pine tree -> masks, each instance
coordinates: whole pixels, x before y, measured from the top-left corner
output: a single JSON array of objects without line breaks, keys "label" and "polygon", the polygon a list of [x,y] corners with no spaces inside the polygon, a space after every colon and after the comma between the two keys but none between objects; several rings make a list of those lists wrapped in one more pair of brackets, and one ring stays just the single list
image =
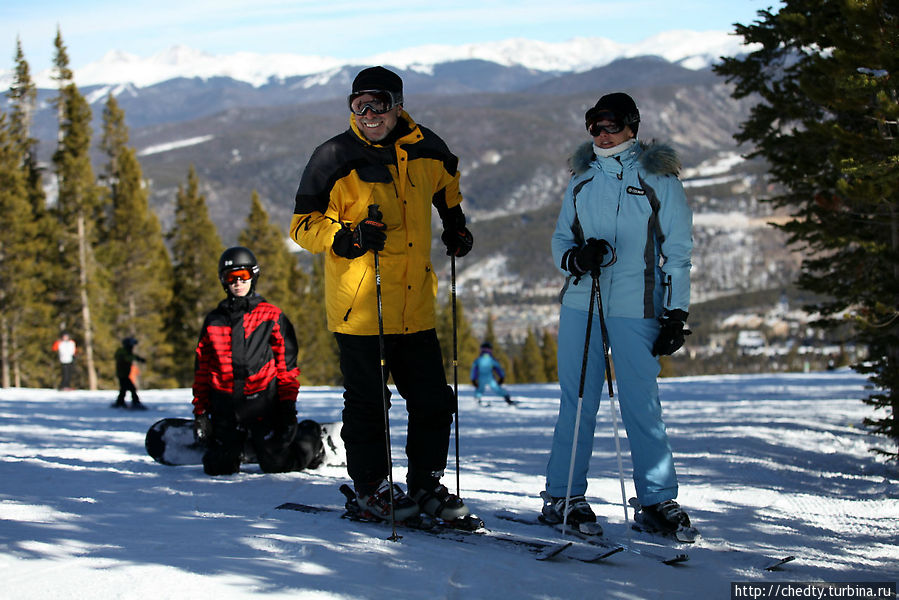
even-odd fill
[{"label": "pine tree", "polygon": [[521,350],[521,358],[519,363],[521,367],[521,371],[515,374],[520,382],[535,383],[542,383],[547,381],[541,349],[537,341],[537,336],[534,330],[529,329]]},{"label": "pine tree", "polygon": [[[470,366],[479,353],[479,343],[472,331],[470,323],[466,317],[462,302],[457,297],[456,306],[456,350],[458,375],[459,381],[463,383],[468,380]],[[452,302],[449,298],[443,305],[438,302],[436,330],[441,347],[445,372],[448,380],[452,386],[454,379],[453,356],[453,325]]]},{"label": "pine tree", "polygon": [[199,182],[193,165],[190,165],[186,187],[180,185],[177,194],[173,228],[167,236],[170,243],[173,266],[173,289],[172,310],[168,320],[169,325],[168,334],[173,351],[175,366],[173,374],[179,385],[184,386],[192,384],[194,362],[193,357],[205,315],[223,299],[224,293],[217,274],[218,261],[224,249],[215,225],[210,220],[205,198],[199,192]]},{"label": "pine tree", "polygon": [[99,321],[95,322],[94,313],[101,296],[101,289],[105,276],[96,261],[93,250],[99,207],[99,195],[90,158],[91,134],[91,112],[87,102],[73,81],[64,44],[60,32],[56,36],[55,77],[61,85],[56,102],[60,119],[57,151],[53,155],[58,185],[58,195],[55,214],[58,225],[59,262],[63,267],[57,286],[56,300],[58,313],[66,327],[74,332],[74,338],[81,338],[88,389],[95,390],[98,386],[97,366],[95,360],[95,346]]},{"label": "pine tree", "polygon": [[556,337],[549,330],[544,330],[541,345],[541,353],[543,361],[545,381],[550,382],[554,382],[558,381],[558,374],[557,353],[558,349]]},{"label": "pine tree", "polygon": [[15,313],[5,313],[8,327],[4,334],[9,343],[11,382],[18,387],[25,385],[47,387],[57,382],[58,373],[47,368],[51,363],[47,360],[51,342],[58,333],[52,319],[53,308],[46,292],[57,268],[55,261],[54,226],[46,208],[41,173],[37,158],[37,141],[32,137],[31,132],[36,105],[37,88],[31,78],[30,68],[22,50],[21,42],[17,38],[14,79],[7,94],[9,101],[9,142],[17,157],[30,210],[8,220],[6,228],[26,229],[26,248],[16,272],[18,293]]},{"label": "pine tree", "polygon": [[493,355],[503,368],[506,376],[505,381],[511,383],[515,383],[512,363],[502,344],[497,338],[494,329],[494,317],[489,312],[487,318],[486,329],[483,341],[490,343],[493,349]]},{"label": "pine tree", "polygon": [[[287,244],[288,238],[278,225],[271,221],[259,198],[258,193],[254,190],[251,197],[251,204],[246,226],[240,234],[238,240],[239,244],[249,248],[256,256],[261,269],[256,291],[285,312],[293,325],[299,331],[304,327],[303,305],[309,286],[308,276],[303,272],[295,255],[291,253]],[[302,356],[303,347],[300,351]]]},{"label": "pine tree", "polygon": [[104,127],[101,145],[107,156],[104,178],[108,186],[109,210],[105,224],[105,233],[100,254],[112,280],[110,319],[118,338],[134,337],[140,341],[140,354],[149,360],[141,379],[148,387],[167,387],[175,384],[170,374],[174,366],[170,341],[165,334],[165,322],[171,311],[173,279],[171,265],[158,218],[149,207],[147,186],[134,149],[127,146],[128,134],[123,112],[110,94],[104,112]]},{"label": "pine tree", "polygon": [[326,316],[326,307],[324,301],[324,255],[318,254],[312,258],[312,269],[309,280],[309,287],[304,304],[303,330],[297,332],[299,346],[304,350],[305,357],[301,366],[303,381],[313,385],[329,385],[334,386],[343,384],[339,363],[339,352],[334,335],[327,329]]},{"label": "pine tree", "polygon": [[20,261],[31,259],[26,253],[27,243],[32,233],[30,213],[24,177],[21,167],[21,159],[5,114],[0,113],[0,212],[7,220],[7,226],[0,228],[0,278],[3,282],[0,292],[0,364],[0,383],[4,387],[11,387],[12,379],[11,365],[17,360],[17,349],[13,344],[14,323],[23,297],[22,286],[28,282],[24,281]]},{"label": "pine tree", "polygon": [[756,144],[750,155],[768,159],[772,179],[783,186],[783,193],[769,199],[775,206],[792,208],[793,219],[780,227],[789,235],[789,242],[804,249],[805,255],[799,285],[826,298],[807,308],[824,316],[819,325],[830,328],[841,323],[844,312],[854,316],[857,340],[868,346],[869,360],[854,368],[869,375],[877,390],[865,401],[886,415],[865,420],[875,433],[889,437],[894,447],[880,452],[899,462],[899,168],[899,94],[895,83],[899,67],[899,8],[894,1],[786,0],[778,13],[759,11],[757,22],[736,26],[736,33],[759,48],[742,57],[725,59],[715,70],[735,85],[735,98],[756,97],[760,100],[735,138]]}]

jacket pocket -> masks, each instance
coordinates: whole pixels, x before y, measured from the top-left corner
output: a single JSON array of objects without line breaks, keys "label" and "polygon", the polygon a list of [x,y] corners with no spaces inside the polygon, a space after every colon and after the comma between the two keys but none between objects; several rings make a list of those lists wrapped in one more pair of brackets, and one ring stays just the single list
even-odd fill
[{"label": "jacket pocket", "polygon": [[357,283],[355,288],[350,295],[346,304],[346,309],[341,320],[347,322],[359,296],[369,271],[367,265]]}]

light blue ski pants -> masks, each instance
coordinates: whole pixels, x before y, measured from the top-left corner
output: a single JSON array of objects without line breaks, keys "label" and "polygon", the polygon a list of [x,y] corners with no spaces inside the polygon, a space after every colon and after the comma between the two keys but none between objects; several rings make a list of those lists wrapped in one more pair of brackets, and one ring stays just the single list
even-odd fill
[{"label": "light blue ski pants", "polygon": [[[616,394],[631,451],[634,484],[639,502],[646,506],[677,497],[678,488],[672,454],[661,412],[657,380],[660,371],[659,358],[652,356],[651,349],[659,331],[657,320],[607,317],[606,320],[616,381]],[[554,497],[565,496],[567,485],[587,324],[588,312],[563,306],[561,310],[558,340],[558,366],[561,391],[561,402],[546,473],[546,490]],[[605,384],[605,368],[599,315],[594,315],[591,334],[582,407],[571,491],[572,495],[585,494],[587,487],[587,476],[593,445],[597,414]],[[608,435],[613,436],[610,423]]]},{"label": "light blue ski pants", "polygon": [[478,386],[475,391],[474,395],[476,400],[480,401],[485,392],[489,391],[497,395],[505,398],[510,396],[507,390],[500,385],[496,380],[491,377],[478,380]]}]

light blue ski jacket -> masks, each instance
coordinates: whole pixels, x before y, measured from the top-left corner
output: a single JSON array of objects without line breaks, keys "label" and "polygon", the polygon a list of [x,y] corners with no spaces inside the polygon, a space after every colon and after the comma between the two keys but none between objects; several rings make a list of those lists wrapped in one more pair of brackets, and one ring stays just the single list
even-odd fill
[{"label": "light blue ski jacket", "polygon": [[487,382],[495,379],[500,380],[505,379],[505,373],[498,361],[493,356],[490,352],[482,352],[478,358],[472,364],[470,376],[470,381],[483,382]]},{"label": "light blue ski jacket", "polygon": [[604,239],[614,248],[617,258],[616,263],[602,269],[599,281],[605,316],[637,318],[657,318],[666,310],[680,309],[689,312],[692,241],[692,212],[687,203],[683,187],[677,176],[681,164],[673,148],[664,144],[645,144],[639,142],[613,157],[596,157],[591,142],[579,147],[569,162],[573,175],[567,188],[552,240],[552,253],[555,264],[568,276],[560,298],[563,305],[585,311],[589,309],[592,282],[590,274],[578,278],[567,272],[563,258],[566,252],[581,245],[589,238]]}]

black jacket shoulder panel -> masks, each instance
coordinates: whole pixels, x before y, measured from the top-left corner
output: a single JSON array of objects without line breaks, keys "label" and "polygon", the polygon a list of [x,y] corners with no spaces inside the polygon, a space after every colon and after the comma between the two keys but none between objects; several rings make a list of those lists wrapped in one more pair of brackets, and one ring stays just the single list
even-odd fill
[{"label": "black jacket shoulder panel", "polygon": [[412,144],[403,144],[402,148],[408,152],[410,161],[420,158],[427,158],[437,160],[442,162],[447,172],[451,175],[455,175],[458,167],[458,159],[449,149],[445,142],[438,135],[428,128],[420,125],[417,126],[422,135],[422,139]]},{"label": "black jacket shoulder panel", "polygon": [[325,212],[328,206],[330,193],[336,182],[355,170],[362,181],[377,183],[388,183],[393,180],[387,165],[394,162],[393,153],[390,148],[375,147],[364,143],[349,129],[320,145],[314,151],[304,170],[296,195],[295,214],[307,214],[313,212]]}]

